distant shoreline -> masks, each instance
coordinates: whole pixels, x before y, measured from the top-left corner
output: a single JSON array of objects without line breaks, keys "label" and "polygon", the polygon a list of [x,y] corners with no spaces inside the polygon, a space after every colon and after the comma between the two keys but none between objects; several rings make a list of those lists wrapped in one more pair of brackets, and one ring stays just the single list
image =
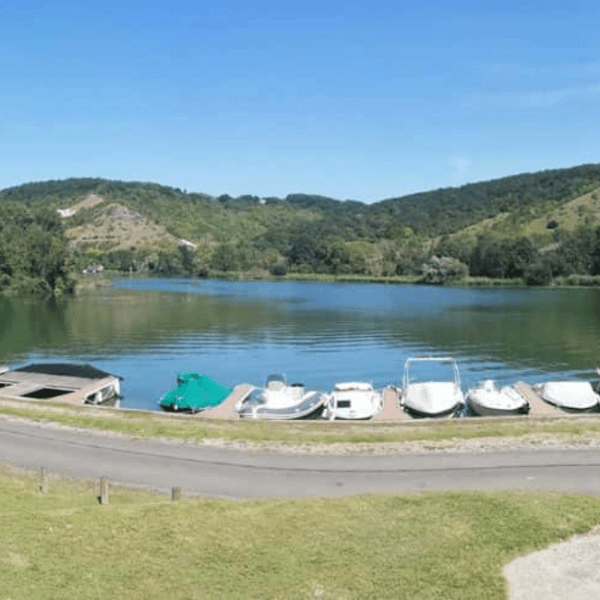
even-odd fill
[{"label": "distant shoreline", "polygon": [[412,285],[437,285],[441,287],[468,288],[478,287],[489,288],[555,289],[584,288],[595,288],[600,287],[600,277],[586,276],[557,277],[549,286],[527,286],[521,278],[509,279],[497,279],[478,277],[472,277],[445,284],[429,284],[421,283],[421,277],[416,275],[404,276],[380,276],[314,274],[308,273],[291,273],[281,276],[275,276],[268,273],[244,272],[213,272],[203,278],[179,275],[159,275],[148,273],[138,273],[130,274],[118,272],[105,271],[102,275],[79,275],[77,279],[76,293],[87,292],[108,287],[116,280],[133,278],[138,279],[148,278],[210,280],[243,281],[286,282],[302,281],[309,282],[338,283],[350,283]]}]

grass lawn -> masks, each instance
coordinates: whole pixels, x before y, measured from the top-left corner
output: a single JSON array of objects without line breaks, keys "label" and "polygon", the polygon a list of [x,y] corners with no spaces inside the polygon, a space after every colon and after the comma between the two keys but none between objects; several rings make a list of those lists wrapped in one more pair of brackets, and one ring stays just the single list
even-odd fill
[{"label": "grass lawn", "polygon": [[243,420],[218,420],[197,416],[175,415],[149,411],[133,411],[61,404],[0,399],[0,416],[19,417],[38,422],[55,422],[63,425],[95,429],[141,437],[182,439],[190,441],[217,440],[296,446],[304,444],[318,444],[326,446],[388,445],[430,440],[434,445],[449,443],[454,440],[515,438],[530,439],[534,436],[540,442],[547,438],[571,444],[585,444],[600,440],[600,415],[553,417],[534,417],[482,419],[435,419],[404,422],[365,422],[291,421],[283,422]]},{"label": "grass lawn", "polygon": [[500,493],[453,493],[351,497],[342,499],[243,501],[188,499],[172,502],[162,494],[111,488],[109,505],[97,504],[97,484],[50,478],[48,492],[42,493],[35,475],[0,468],[0,600],[101,599],[291,598],[308,599],[318,598],[501,599],[507,597],[501,568],[513,558],[593,527],[600,521],[600,498],[573,495]]}]

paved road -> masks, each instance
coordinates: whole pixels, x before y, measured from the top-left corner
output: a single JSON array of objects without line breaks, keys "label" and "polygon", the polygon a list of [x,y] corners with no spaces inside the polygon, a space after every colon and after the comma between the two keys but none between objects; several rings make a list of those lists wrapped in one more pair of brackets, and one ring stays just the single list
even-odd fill
[{"label": "paved road", "polygon": [[181,487],[184,494],[241,498],[256,497],[335,496],[360,493],[403,492],[434,490],[549,490],[600,494],[600,453],[595,450],[537,450],[513,452],[379,456],[324,456],[256,454],[226,449],[206,448],[177,443],[144,442],[90,432],[79,432],[14,421],[0,421],[0,461],[28,469],[46,468],[50,472],[84,478],[108,477],[112,482],[167,491],[174,487]]}]

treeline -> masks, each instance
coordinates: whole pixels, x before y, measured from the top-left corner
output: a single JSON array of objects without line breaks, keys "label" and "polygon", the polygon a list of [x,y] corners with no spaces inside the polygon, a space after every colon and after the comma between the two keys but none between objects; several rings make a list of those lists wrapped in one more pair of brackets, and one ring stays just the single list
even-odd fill
[{"label": "treeline", "polygon": [[33,294],[72,293],[74,285],[70,255],[61,220],[55,211],[44,207],[33,209],[18,204],[3,202],[0,206],[0,293]]},{"label": "treeline", "polygon": [[501,238],[488,234],[479,236],[474,246],[460,248],[454,243],[440,242],[435,248],[436,254],[452,257],[468,266],[468,274],[473,277],[485,277],[493,279],[511,279],[522,278],[527,285],[547,285],[555,278],[571,278],[574,284],[582,281],[574,276],[600,276],[600,228],[581,226],[573,231],[562,233],[560,241],[542,248],[528,237],[521,237],[517,239]]},{"label": "treeline", "polygon": [[[597,276],[598,232],[590,224],[572,233],[550,222],[544,236],[525,236],[519,233],[521,224],[599,186],[600,164],[521,175],[390,199],[369,205],[353,200],[341,201],[317,195],[291,194],[284,198],[222,195],[217,197],[156,184],[84,178],[26,184],[0,191],[0,208],[8,214],[21,210],[32,221],[30,236],[49,232],[38,220],[43,211],[54,214],[51,228],[64,259],[61,268],[66,269],[68,250],[55,209],[70,207],[92,193],[108,202],[117,202],[163,225],[173,236],[194,242],[195,247],[185,245],[170,250],[163,245],[115,250],[87,241],[74,256],[74,267],[79,271],[94,264],[126,272],[147,272],[167,275],[186,274],[203,277],[234,272],[281,275],[296,273],[381,277],[416,276],[429,283],[443,283],[467,276],[497,279],[522,279],[531,285],[546,283],[557,277]],[[49,269],[13,259],[7,249],[14,244],[16,256],[25,257],[22,240],[5,235],[5,256],[0,261],[0,272],[14,282],[17,273],[44,280],[49,289],[68,287],[68,274],[53,275]],[[475,239],[453,233],[501,213],[511,214],[503,231],[487,231]],[[100,206],[83,210],[66,222],[69,227],[92,224],[104,208]],[[15,218],[8,218],[6,227],[17,227]]]},{"label": "treeline", "polygon": [[193,249],[183,246],[174,251],[149,252],[132,249],[88,254],[88,260],[101,262],[109,268],[126,272],[147,272],[164,275],[185,275],[208,277],[226,273],[284,276],[289,273],[340,275],[357,275],[371,277],[415,276],[425,283],[450,283],[467,277],[497,280],[522,280],[528,285],[547,285],[557,278],[569,279],[575,284],[590,282],[584,278],[600,276],[600,228],[582,226],[574,231],[563,234],[560,242],[542,248],[526,236],[512,239],[482,233],[473,244],[460,246],[443,238],[436,243],[407,229],[402,236],[392,240],[348,242],[336,235],[315,240],[307,236],[295,237],[282,255],[272,249],[260,250],[249,242],[209,245]]}]

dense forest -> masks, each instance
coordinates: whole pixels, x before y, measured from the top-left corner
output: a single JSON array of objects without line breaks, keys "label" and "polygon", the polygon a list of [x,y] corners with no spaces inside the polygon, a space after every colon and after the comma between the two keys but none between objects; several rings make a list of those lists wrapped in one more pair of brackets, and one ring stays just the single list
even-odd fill
[{"label": "dense forest", "polygon": [[[117,270],[205,276],[225,272],[283,275],[290,272],[378,277],[415,276],[428,283],[445,283],[466,277],[523,280],[532,285],[546,284],[558,277],[577,279],[600,275],[600,216],[596,208],[600,183],[600,164],[525,174],[384,200],[373,204],[302,194],[263,198],[252,195],[215,197],[151,183],[112,181],[93,177],[31,183],[0,191],[0,211],[5,215],[0,226],[0,287],[8,287],[9,280],[27,288],[34,280],[49,290],[69,288],[68,261],[79,271],[93,263]],[[153,233],[139,239],[111,216],[115,206],[125,207],[129,220],[146,219],[164,229],[164,235]],[[53,240],[56,270],[32,258],[41,235]],[[61,222],[55,211],[77,205],[91,194],[98,198],[95,206],[86,206]],[[577,205],[576,221],[550,215],[565,215],[570,202],[583,198],[589,203]],[[190,242],[177,246],[176,239]],[[23,235],[13,236],[19,226]],[[98,235],[101,227],[109,234]],[[543,225],[531,226],[536,219]]]},{"label": "dense forest", "polygon": [[21,294],[51,294],[72,292],[74,283],[71,273],[72,269],[69,251],[61,219],[56,212],[44,207],[34,210],[15,203],[0,202],[0,292],[11,292]]}]

